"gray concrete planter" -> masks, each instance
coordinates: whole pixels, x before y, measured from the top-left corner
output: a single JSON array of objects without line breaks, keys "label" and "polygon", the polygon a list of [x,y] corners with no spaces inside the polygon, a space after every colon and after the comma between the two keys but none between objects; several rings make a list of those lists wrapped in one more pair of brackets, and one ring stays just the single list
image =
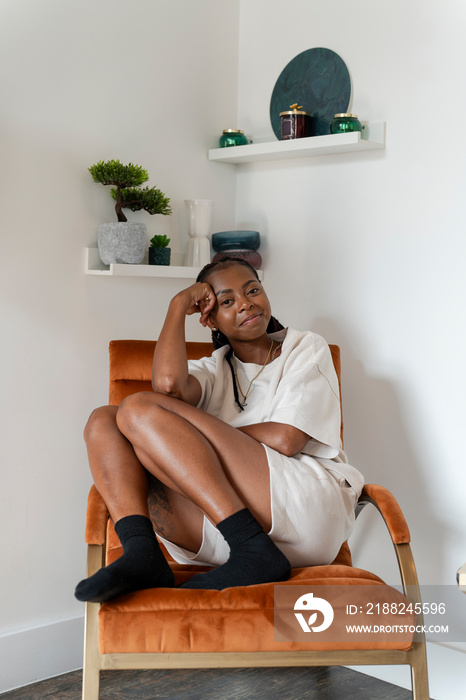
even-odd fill
[{"label": "gray concrete planter", "polygon": [[140,264],[144,258],[147,248],[147,234],[146,225],[141,223],[116,222],[112,223],[99,224],[97,231],[97,240],[100,258],[104,264],[117,263]]}]

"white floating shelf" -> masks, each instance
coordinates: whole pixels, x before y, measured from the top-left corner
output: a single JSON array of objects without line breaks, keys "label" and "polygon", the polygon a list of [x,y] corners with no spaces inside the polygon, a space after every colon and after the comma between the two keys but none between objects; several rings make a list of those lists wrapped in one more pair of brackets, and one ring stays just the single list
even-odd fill
[{"label": "white floating shelf", "polygon": [[[89,247],[85,249],[85,273],[90,275],[111,276],[153,277],[164,278],[181,278],[195,280],[202,267],[192,267],[180,265],[171,265],[123,264],[113,263],[107,266],[101,261],[97,247]],[[182,258],[181,254],[172,254],[175,260]],[[260,279],[263,280],[263,270],[257,270]]]},{"label": "white floating shelf", "polygon": [[85,274],[105,276],[131,276],[148,277],[171,278],[183,278],[195,280],[201,268],[178,265],[170,265],[124,264],[113,263],[109,265],[104,265],[100,258],[97,247],[86,248],[85,267]]},{"label": "white floating shelf", "polygon": [[211,149],[208,153],[209,160],[234,164],[238,164],[316,156],[385,149],[385,122],[379,123],[363,123],[363,132],[357,132],[309,137],[299,139],[261,143],[256,143],[232,147]]}]

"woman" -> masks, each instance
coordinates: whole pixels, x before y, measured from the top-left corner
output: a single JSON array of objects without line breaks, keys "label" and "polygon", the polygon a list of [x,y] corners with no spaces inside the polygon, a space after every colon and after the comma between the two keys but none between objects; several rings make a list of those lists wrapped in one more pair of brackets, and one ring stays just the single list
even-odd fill
[{"label": "woman", "polygon": [[[355,505],[363,484],[362,475],[348,464],[340,445],[340,409],[338,383],[328,346],[317,334],[284,329],[272,318],[269,301],[254,269],[242,260],[227,258],[203,268],[196,283],[173,297],[154,354],[153,392],[130,395],[119,407],[107,406],[94,410],[84,431],[93,480],[108,508],[123,547],[122,557],[77,585],[76,598],[99,603],[126,592],[147,588],[173,586],[173,576],[154,535],[154,528],[176,561],[216,566],[212,571],[196,575],[182,587],[222,589],[226,587],[287,580],[292,567],[330,563],[353,527]],[[219,347],[210,358],[187,362],[185,339],[185,318],[199,312],[201,324],[210,328]]]}]

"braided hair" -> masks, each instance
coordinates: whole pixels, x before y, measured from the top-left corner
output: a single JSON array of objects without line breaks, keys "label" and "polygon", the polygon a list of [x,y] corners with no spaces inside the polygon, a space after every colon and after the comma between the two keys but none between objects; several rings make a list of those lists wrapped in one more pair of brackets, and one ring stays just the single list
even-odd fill
[{"label": "braided hair", "polygon": [[[236,264],[246,267],[254,276],[260,282],[257,272],[245,259],[228,256],[223,256],[215,262],[210,263],[204,266],[197,277],[196,282],[203,282],[212,273],[226,269]],[[212,331],[212,340],[215,350],[228,344],[229,348],[225,356],[231,371],[235,401],[238,406],[240,411],[245,411],[239,398],[238,388],[234,369],[232,361],[233,350],[227,337],[219,330],[217,329]],[[284,327],[276,318],[272,316],[267,327],[267,333],[272,333],[284,329]]]}]

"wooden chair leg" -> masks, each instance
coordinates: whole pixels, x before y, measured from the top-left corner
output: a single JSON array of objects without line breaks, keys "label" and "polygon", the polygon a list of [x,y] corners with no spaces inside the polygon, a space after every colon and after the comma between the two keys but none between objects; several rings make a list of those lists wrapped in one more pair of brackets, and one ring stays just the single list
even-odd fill
[{"label": "wooden chair leg", "polygon": [[[98,647],[98,616],[100,605],[97,603],[85,603],[85,610],[84,654],[83,667],[82,700],[99,700],[100,680],[100,653]],[[103,555],[103,546],[91,545],[88,548],[88,564],[87,571],[89,576],[102,567]]]},{"label": "wooden chair leg", "polygon": [[98,624],[98,616],[99,604],[86,603],[85,634],[82,691],[82,700],[99,700],[100,676],[99,654],[97,646]]},{"label": "wooden chair leg", "polygon": [[413,700],[429,700],[428,674],[425,642],[423,643],[415,643],[415,647],[413,651],[414,658],[411,667],[411,676],[412,684]]},{"label": "wooden chair leg", "polygon": [[[411,673],[413,700],[429,700],[429,695],[427,661],[425,636],[423,632],[421,635],[421,641],[414,643],[412,652]],[[397,557],[401,576],[405,594],[413,605],[417,605],[422,603],[420,589],[413,557],[409,544],[394,545]],[[416,614],[416,625],[422,627],[424,623],[422,612]]]}]

